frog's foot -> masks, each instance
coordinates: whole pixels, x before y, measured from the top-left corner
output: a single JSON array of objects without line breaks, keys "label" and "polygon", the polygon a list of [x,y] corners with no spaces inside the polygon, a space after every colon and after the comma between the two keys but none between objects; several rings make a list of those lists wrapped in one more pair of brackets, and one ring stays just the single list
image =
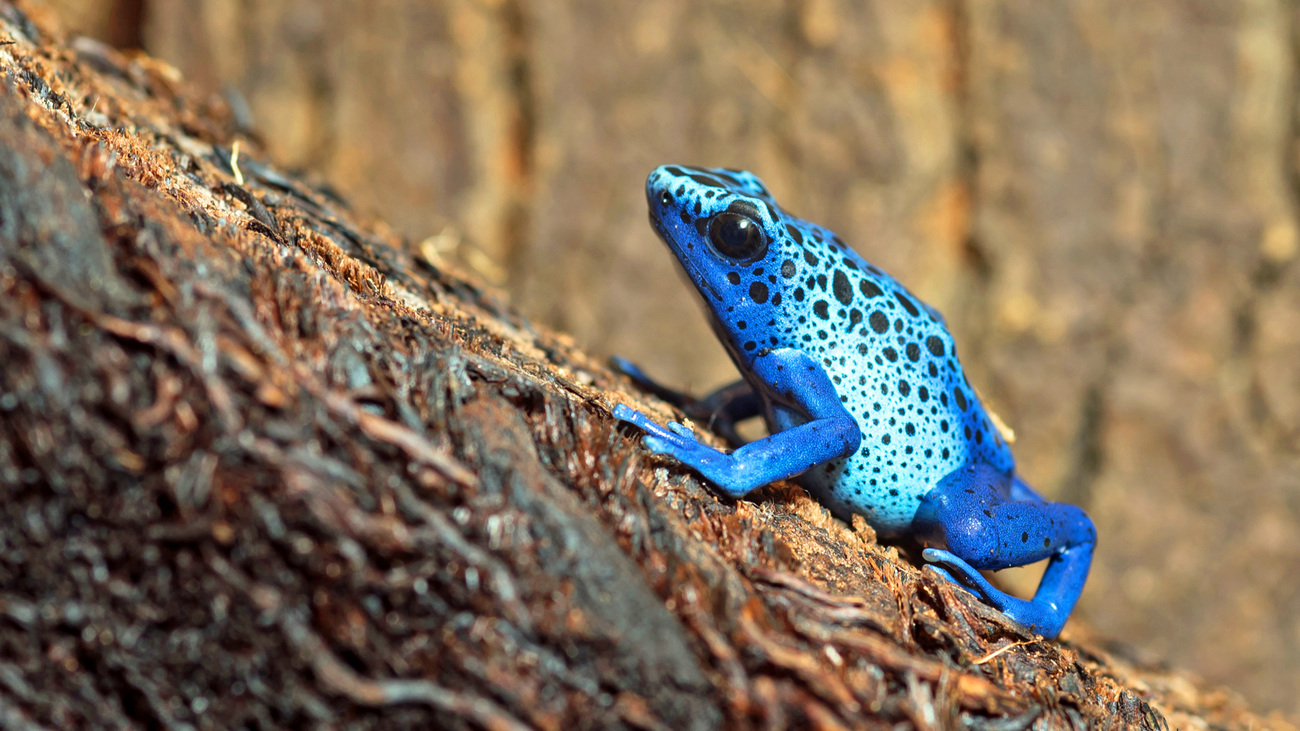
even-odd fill
[{"label": "frog's foot", "polygon": [[622,404],[617,404],[613,412],[615,418],[633,425],[645,432],[644,442],[653,452],[673,455],[678,450],[688,449],[692,446],[701,446],[690,428],[680,422],[670,421],[666,426],[661,425],[642,413]]},{"label": "frog's foot", "polygon": [[1058,633],[1068,617],[1068,611],[1063,613],[1055,606],[1040,606],[1031,601],[1024,600],[1005,593],[995,587],[977,570],[951,552],[944,550],[929,548],[923,551],[923,556],[933,571],[948,581],[974,594],[1015,621],[1045,636],[1053,637]]},{"label": "frog's foot", "polygon": [[653,452],[668,455],[693,468],[707,479],[716,489],[732,498],[738,498],[750,491],[752,487],[736,487],[734,457],[699,442],[690,428],[678,422],[671,421],[666,425],[661,425],[640,412],[621,404],[615,407],[613,414],[617,419],[629,423],[645,432],[642,443]]},{"label": "frog's foot", "polygon": [[[966,587],[1016,621],[1049,638],[1058,635],[1078,599],[1086,581],[1096,541],[1096,531],[1089,517],[1077,506],[1045,502],[1022,483],[986,464],[969,464],[945,476],[930,492],[923,496],[912,524],[912,531],[921,541],[947,550],[927,549],[923,555],[941,575]],[[1027,601],[1010,596],[993,587],[979,572],[1029,564],[1049,559],[1033,600]]]}]

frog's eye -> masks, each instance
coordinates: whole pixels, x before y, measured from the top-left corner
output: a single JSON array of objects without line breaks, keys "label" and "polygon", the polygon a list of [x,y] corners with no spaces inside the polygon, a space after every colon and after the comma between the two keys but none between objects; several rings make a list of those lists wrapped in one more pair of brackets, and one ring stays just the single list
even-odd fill
[{"label": "frog's eye", "polygon": [[660,193],[660,204],[666,207],[671,206],[673,202],[673,198],[670,192],[665,190]]},{"label": "frog's eye", "polygon": [[740,261],[750,261],[760,258],[767,250],[767,238],[758,222],[750,216],[729,210],[716,215],[710,220],[708,230],[710,242],[719,253],[728,258]]}]

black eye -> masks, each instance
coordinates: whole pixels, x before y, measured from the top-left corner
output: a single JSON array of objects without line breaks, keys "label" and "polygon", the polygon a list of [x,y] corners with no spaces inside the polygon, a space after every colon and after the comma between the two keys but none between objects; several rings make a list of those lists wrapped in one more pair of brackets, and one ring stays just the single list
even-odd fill
[{"label": "black eye", "polygon": [[722,255],[732,259],[743,261],[751,261],[760,257],[766,252],[767,240],[759,224],[751,217],[738,213],[727,211],[718,214],[711,219],[709,225],[709,238],[714,248]]},{"label": "black eye", "polygon": [[666,190],[660,193],[660,203],[664,206],[668,206],[672,204],[673,200],[671,193]]}]

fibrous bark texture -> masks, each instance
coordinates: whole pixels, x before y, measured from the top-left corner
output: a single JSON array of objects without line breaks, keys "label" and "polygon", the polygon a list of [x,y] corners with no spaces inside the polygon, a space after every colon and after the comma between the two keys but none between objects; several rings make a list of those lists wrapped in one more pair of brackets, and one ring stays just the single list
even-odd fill
[{"label": "fibrous bark texture", "polygon": [[587,349],[629,357],[666,382],[700,392],[736,377],[667,253],[646,226],[640,181],[654,165],[678,163],[746,168],[761,175],[788,210],[833,229],[865,256],[945,313],[972,382],[1016,433],[1020,471],[1043,493],[1087,508],[1102,539],[1079,613],[1104,633],[1236,688],[1263,706],[1300,713],[1300,582],[1300,249],[1297,207],[1297,4],[1290,0],[1095,0],[1076,4],[1035,0],[395,0],[375,4],[344,0],[148,0],[145,46],[214,91],[228,90],[278,159],[309,167],[408,236],[507,282],[514,301],[535,320],[569,332]]},{"label": "fibrous bark texture", "polygon": [[1071,728],[1259,727],[1264,723],[1227,693],[1203,691],[1185,675],[1136,666],[1103,650],[1081,626],[1058,642],[1039,639],[876,541],[869,527],[838,522],[795,487],[779,484],[754,501],[720,501],[687,472],[650,457],[608,415],[613,402],[627,402],[667,419],[668,407],[634,391],[565,338],[521,318],[490,288],[355,215],[328,187],[278,169],[221,103],[194,96],[169,66],[82,39],[67,45],[13,4],[0,5],[0,726],[19,729],[97,727],[656,728],[776,727]]}]

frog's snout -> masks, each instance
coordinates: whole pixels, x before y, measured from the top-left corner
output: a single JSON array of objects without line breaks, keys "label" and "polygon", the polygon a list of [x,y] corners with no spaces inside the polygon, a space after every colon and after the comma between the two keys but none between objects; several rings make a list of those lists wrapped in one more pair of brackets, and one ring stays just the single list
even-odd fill
[{"label": "frog's snout", "polygon": [[652,226],[661,237],[665,234],[663,222],[665,216],[672,211],[675,201],[670,188],[674,179],[672,173],[665,168],[669,166],[660,166],[651,172],[647,178],[645,189],[649,219]]},{"label": "frog's snout", "polygon": [[647,179],[645,189],[648,206],[653,213],[658,214],[662,213],[662,208],[671,205],[673,201],[672,195],[669,189],[673,179],[673,175],[664,168],[667,166],[660,166],[651,172]]}]

